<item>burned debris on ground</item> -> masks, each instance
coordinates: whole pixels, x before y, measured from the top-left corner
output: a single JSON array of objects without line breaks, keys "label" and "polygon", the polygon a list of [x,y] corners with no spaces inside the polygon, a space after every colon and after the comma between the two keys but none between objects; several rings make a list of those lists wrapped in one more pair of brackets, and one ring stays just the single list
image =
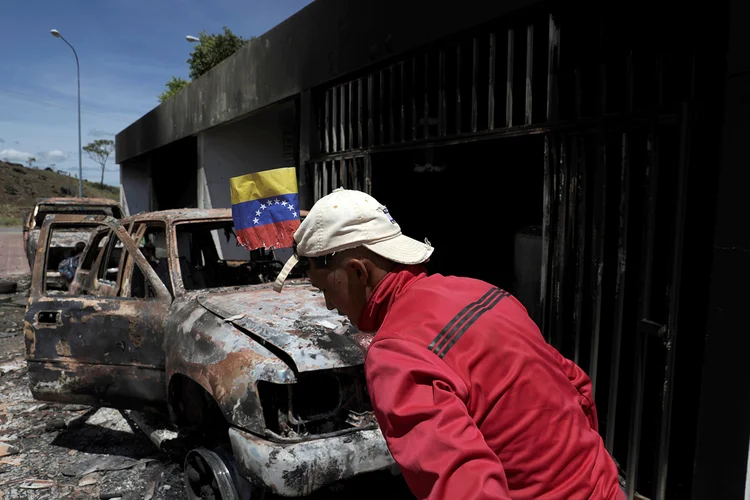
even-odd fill
[{"label": "burned debris on ground", "polygon": [[28,387],[27,368],[24,355],[23,316],[30,282],[28,276],[15,280],[18,285],[14,294],[0,294],[0,421],[0,496],[2,500],[35,498],[39,499],[82,498],[183,499],[184,495],[181,464],[155,447],[146,436],[117,410],[76,405],[45,403],[34,400]]}]

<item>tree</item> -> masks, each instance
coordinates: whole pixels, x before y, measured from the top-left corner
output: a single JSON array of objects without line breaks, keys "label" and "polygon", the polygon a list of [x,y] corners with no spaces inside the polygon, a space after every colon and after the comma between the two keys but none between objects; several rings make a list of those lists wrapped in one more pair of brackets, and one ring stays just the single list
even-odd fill
[{"label": "tree", "polygon": [[35,157],[28,157],[27,159],[27,163],[29,168],[32,168],[34,163],[35,162],[37,161]]},{"label": "tree", "polygon": [[107,139],[97,139],[83,147],[83,149],[91,159],[100,165],[102,169],[100,186],[104,187],[104,176],[105,168],[108,158],[114,150],[114,141]]},{"label": "tree", "polygon": [[[199,42],[195,45],[187,62],[190,68],[189,75],[191,79],[195,79],[202,75],[247,44],[249,40],[236,35],[228,27],[223,27],[223,33],[210,34],[205,31],[199,33]],[[174,77],[166,84],[167,90],[158,96],[162,103],[173,96],[181,89],[188,85],[188,81],[178,77]]]},{"label": "tree", "polygon": [[170,81],[166,83],[166,90],[158,96],[160,102],[164,102],[173,96],[183,88],[189,84],[189,82],[179,77],[173,77]]},{"label": "tree", "polygon": [[204,31],[199,32],[199,43],[195,45],[190,57],[187,61],[190,67],[190,78],[195,79],[207,72],[242,47],[248,43],[248,41],[239,36],[235,35],[230,29],[225,26],[222,33],[218,34],[210,34]]}]

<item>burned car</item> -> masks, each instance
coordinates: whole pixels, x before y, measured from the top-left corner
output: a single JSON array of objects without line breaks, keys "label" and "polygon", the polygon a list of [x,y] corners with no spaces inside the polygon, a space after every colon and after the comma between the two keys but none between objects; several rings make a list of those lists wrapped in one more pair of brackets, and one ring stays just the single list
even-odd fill
[{"label": "burned car", "polygon": [[[104,215],[118,218],[122,218],[122,211],[118,202],[104,198],[84,198],[51,197],[38,199],[35,207],[24,215],[23,235],[24,249],[30,268],[33,269],[34,263],[41,227],[47,214],[56,214]],[[58,272],[58,265],[62,260],[73,256],[76,243],[88,241],[90,234],[86,230],[76,229],[65,231],[58,231],[54,240],[50,244],[51,249],[48,259],[47,273],[50,284],[60,288],[65,288],[66,284]]]},{"label": "burned car", "polygon": [[[186,457],[186,482],[191,498],[199,498],[201,488],[213,488],[215,498],[232,498],[241,488],[291,497],[309,495],[322,487],[358,475],[391,468],[394,463],[372,413],[364,379],[362,336],[347,320],[326,308],[322,295],[299,272],[289,278],[283,295],[274,292],[271,285],[282,264],[270,253],[244,250],[237,242],[228,210],[177,210],[142,214],[118,220],[103,216],[48,215],[41,229],[25,323],[25,335],[31,392],[37,400],[132,409],[164,416],[181,434],[190,438],[198,451]],[[69,290],[62,292],[47,288],[45,271],[56,231],[91,230],[84,256]],[[241,480],[228,481],[228,472],[237,471]]]}]

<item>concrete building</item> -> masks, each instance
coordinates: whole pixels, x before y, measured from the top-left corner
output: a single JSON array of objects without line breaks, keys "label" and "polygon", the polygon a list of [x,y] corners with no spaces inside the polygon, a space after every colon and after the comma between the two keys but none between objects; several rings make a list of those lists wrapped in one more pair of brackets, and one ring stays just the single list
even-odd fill
[{"label": "concrete building", "polygon": [[750,436],[750,382],[744,362],[750,350],[744,311],[750,299],[750,236],[743,218],[748,171],[743,153],[750,126],[750,45],[747,1],[721,0],[699,9],[668,10],[652,3],[537,2],[533,0],[432,2],[318,0],[251,43],[116,136],[116,160],[121,169],[122,201],[127,213],[183,207],[229,207],[229,177],[284,166],[297,166],[302,209],[339,185],[366,190],[385,203],[409,235],[430,240],[436,248],[432,270],[481,277],[518,294],[551,343],[587,370],[594,382],[603,440],[626,474],[631,497],[636,491],[647,498],[745,498]]}]

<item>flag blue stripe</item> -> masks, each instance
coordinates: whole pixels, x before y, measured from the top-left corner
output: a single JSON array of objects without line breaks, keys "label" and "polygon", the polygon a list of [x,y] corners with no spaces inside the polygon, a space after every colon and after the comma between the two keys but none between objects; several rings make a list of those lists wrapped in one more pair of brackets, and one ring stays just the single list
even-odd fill
[{"label": "flag blue stripe", "polygon": [[292,220],[299,219],[299,197],[297,193],[277,196],[244,202],[232,205],[232,212],[235,229],[243,229]]}]

